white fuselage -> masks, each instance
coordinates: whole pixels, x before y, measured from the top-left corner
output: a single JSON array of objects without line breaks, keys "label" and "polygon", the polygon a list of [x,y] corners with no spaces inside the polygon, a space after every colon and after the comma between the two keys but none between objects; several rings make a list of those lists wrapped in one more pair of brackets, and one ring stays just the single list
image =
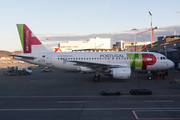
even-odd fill
[{"label": "white fuselage", "polygon": [[19,59],[27,62],[39,65],[51,67],[64,70],[76,71],[79,67],[82,67],[86,65],[82,64],[84,65],[82,66],[78,64],[76,66],[76,61],[84,62],[90,64],[99,64],[114,65],[125,66],[129,67],[133,70],[139,71],[144,70],[149,71],[164,70],[172,68],[175,64],[173,62],[167,59],[166,59],[164,55],[158,53],[148,52],[48,52],[46,53],[37,53],[21,54],[19,55],[24,56],[35,57],[35,59],[31,59],[31,60],[18,57],[14,57],[15,59]]}]

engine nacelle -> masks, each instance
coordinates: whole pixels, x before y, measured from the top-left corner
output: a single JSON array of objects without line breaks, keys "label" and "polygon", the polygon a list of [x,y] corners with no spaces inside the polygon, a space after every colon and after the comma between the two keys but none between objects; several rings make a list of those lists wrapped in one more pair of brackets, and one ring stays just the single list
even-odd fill
[{"label": "engine nacelle", "polygon": [[131,75],[131,69],[129,68],[113,68],[109,70],[110,71],[103,74],[117,79],[129,79]]},{"label": "engine nacelle", "polygon": [[87,67],[80,67],[76,69],[79,71],[82,72],[95,72],[95,70]]}]

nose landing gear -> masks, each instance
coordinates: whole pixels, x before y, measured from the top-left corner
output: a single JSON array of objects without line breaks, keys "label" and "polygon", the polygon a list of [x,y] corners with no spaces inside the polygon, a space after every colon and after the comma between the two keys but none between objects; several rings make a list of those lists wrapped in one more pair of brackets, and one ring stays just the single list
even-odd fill
[{"label": "nose landing gear", "polygon": [[99,82],[100,78],[100,76],[101,75],[97,74],[93,77],[93,81],[95,82]]}]

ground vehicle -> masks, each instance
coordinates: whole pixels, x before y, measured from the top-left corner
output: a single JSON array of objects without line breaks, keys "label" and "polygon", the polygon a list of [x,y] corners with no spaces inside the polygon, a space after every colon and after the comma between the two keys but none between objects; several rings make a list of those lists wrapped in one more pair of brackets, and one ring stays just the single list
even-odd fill
[{"label": "ground vehicle", "polygon": [[117,90],[103,90],[99,93],[104,96],[107,95],[121,95],[121,93]]},{"label": "ground vehicle", "polygon": [[18,66],[14,67],[7,67],[7,69],[2,73],[5,75],[25,75],[32,74],[32,70],[30,66],[26,66],[24,69],[22,66]]},{"label": "ground vehicle", "polygon": [[42,69],[41,72],[51,72],[51,68],[46,67]]},{"label": "ground vehicle", "polygon": [[145,94],[152,95],[152,92],[146,89],[132,89],[132,91],[131,89],[129,93],[133,95],[140,95]]}]

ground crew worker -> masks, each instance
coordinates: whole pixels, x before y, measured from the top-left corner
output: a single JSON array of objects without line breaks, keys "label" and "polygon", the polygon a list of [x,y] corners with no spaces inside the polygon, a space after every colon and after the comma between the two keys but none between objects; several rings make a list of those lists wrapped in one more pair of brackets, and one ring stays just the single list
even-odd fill
[{"label": "ground crew worker", "polygon": [[159,74],[161,79],[162,72],[160,70]]},{"label": "ground crew worker", "polygon": [[157,71],[157,75],[159,79],[159,71]]},{"label": "ground crew worker", "polygon": [[162,77],[164,80],[164,75],[165,75],[164,71],[162,71]]}]

